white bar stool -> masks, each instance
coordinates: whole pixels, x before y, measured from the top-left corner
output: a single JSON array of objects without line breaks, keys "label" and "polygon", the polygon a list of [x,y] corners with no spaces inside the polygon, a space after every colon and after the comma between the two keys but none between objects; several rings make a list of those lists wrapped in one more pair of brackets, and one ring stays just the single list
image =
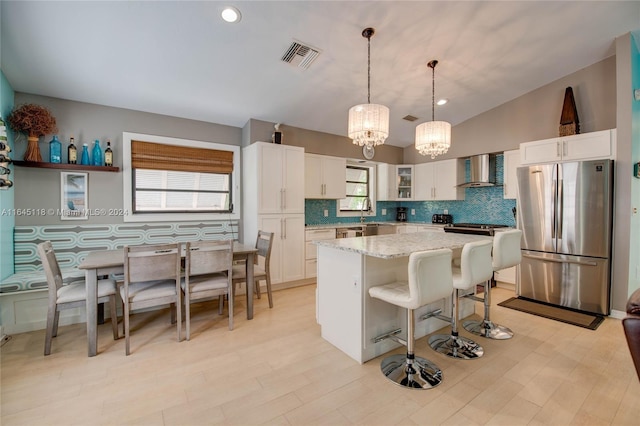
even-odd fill
[{"label": "white bar stool", "polygon": [[[521,260],[521,242],[522,230],[497,231],[494,237],[492,262],[493,272],[520,264]],[[484,298],[480,300],[484,301],[484,317],[483,321],[465,321],[462,326],[471,333],[484,337],[499,340],[504,340],[513,337],[513,333],[509,328],[494,323],[490,320],[491,290],[491,279],[484,284]]]},{"label": "white bar stool", "polygon": [[492,240],[469,243],[464,245],[461,256],[460,268],[453,267],[453,283],[451,329],[451,335],[434,335],[429,338],[429,345],[436,351],[453,358],[464,359],[475,359],[481,357],[484,352],[483,348],[472,340],[465,337],[459,336],[458,330],[459,308],[458,294],[459,290],[467,290],[490,279],[493,273],[491,258]]},{"label": "white bar stool", "polygon": [[402,282],[396,282],[370,288],[369,292],[370,296],[407,309],[407,334],[406,341],[397,338],[390,333],[373,341],[379,341],[385,338],[391,338],[395,341],[406,345],[407,349],[406,355],[398,354],[392,355],[384,359],[381,364],[381,370],[388,379],[401,386],[414,389],[430,389],[440,384],[443,379],[441,369],[428,360],[414,355],[415,338],[414,333],[415,325],[414,310],[447,297],[451,294],[452,286],[452,277],[451,266],[452,251],[447,249],[412,253],[409,258],[408,273],[408,283]]}]

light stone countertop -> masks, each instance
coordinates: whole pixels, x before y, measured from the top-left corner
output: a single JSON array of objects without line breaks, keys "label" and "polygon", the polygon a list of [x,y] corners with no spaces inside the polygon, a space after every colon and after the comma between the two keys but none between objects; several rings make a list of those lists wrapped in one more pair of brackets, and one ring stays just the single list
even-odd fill
[{"label": "light stone countertop", "polygon": [[317,245],[357,253],[378,258],[389,259],[408,256],[413,252],[433,250],[444,248],[448,248],[453,250],[462,248],[466,243],[491,239],[493,237],[477,235],[453,233],[446,233],[436,230],[405,234],[397,234],[325,240],[313,241]]}]

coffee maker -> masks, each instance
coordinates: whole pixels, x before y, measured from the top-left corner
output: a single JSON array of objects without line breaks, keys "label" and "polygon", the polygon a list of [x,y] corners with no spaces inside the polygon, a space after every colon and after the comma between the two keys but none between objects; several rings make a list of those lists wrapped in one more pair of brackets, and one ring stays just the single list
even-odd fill
[{"label": "coffee maker", "polygon": [[407,208],[405,207],[398,207],[397,210],[396,217],[396,221],[402,222],[406,222],[407,218]]}]

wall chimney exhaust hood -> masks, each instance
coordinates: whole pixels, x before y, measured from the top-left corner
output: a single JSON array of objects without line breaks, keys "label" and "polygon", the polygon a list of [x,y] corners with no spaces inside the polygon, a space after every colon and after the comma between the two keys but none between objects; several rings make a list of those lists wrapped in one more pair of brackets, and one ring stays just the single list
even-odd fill
[{"label": "wall chimney exhaust hood", "polygon": [[496,154],[481,154],[469,158],[470,164],[470,178],[468,182],[458,185],[459,187],[468,188],[494,186],[496,186]]}]

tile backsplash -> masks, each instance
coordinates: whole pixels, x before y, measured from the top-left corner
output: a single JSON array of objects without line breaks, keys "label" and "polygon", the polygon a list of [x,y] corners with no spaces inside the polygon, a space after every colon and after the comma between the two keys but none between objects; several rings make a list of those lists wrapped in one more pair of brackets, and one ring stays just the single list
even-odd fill
[{"label": "tile backsplash", "polygon": [[[511,199],[503,199],[503,155],[499,154],[496,158],[496,180],[501,186],[472,188],[465,188],[465,201],[393,201],[377,202],[376,215],[367,216],[367,222],[381,221],[395,221],[396,207],[407,207],[407,222],[431,222],[431,215],[438,213],[443,213],[446,209],[453,217],[454,222],[461,223],[488,223],[515,226],[515,221],[512,210],[516,205],[516,201]],[[359,217],[336,217],[336,200],[326,200],[306,199],[305,204],[305,224],[312,225],[359,222]],[[467,180],[470,174],[468,159],[465,165]],[[324,218],[324,210],[328,210],[328,216]],[[382,209],[386,209],[386,215],[381,214]],[[415,215],[410,214],[415,210]]]}]

